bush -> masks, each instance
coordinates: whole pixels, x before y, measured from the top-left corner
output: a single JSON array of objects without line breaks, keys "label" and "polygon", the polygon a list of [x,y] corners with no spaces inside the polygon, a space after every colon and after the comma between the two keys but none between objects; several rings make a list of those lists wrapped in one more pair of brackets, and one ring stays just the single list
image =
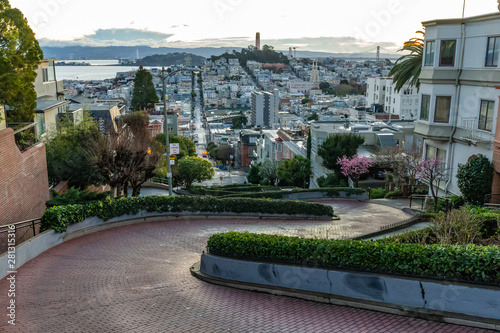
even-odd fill
[{"label": "bush", "polygon": [[451,208],[456,209],[457,209],[465,205],[465,200],[463,196],[457,196],[455,195],[450,197],[451,207]]},{"label": "bush", "polygon": [[500,248],[496,246],[477,246],[402,244],[386,241],[362,241],[340,240],[310,239],[272,235],[230,232],[212,235],[209,239],[207,244],[208,252],[215,255],[241,259],[297,265],[304,265],[321,268],[345,269],[439,279],[444,280],[455,280],[500,285],[500,271],[497,267],[500,263]]},{"label": "bush", "polygon": [[336,197],[340,195],[340,192],[345,192],[346,196],[357,195],[363,194],[367,192],[361,188],[353,188],[345,187],[343,188],[331,188],[309,189],[295,189],[291,191],[267,191],[248,193],[234,193],[227,196],[228,197],[235,197],[258,198],[263,198],[280,199],[291,194],[299,193],[312,192],[321,192],[325,193],[329,197]]},{"label": "bush", "polygon": [[347,187],[347,185],[346,181],[335,172],[330,172],[325,176],[320,177],[317,179],[317,183],[320,188],[331,187]]},{"label": "bush", "polygon": [[491,184],[493,180],[493,173],[494,171],[492,163],[482,154],[470,159],[466,164],[459,164],[456,176],[457,178],[457,185],[467,202],[473,204],[483,205],[485,200],[485,195],[491,193]]},{"label": "bush", "polygon": [[371,189],[370,196],[371,199],[376,199],[385,198],[385,196],[387,193],[388,192],[384,189],[386,188],[373,188],[375,189]]},{"label": "bush", "polygon": [[285,214],[292,215],[335,216],[331,206],[314,203],[290,200],[280,200],[237,198],[230,198],[222,199],[208,196],[204,197],[182,196],[149,196],[145,197],[136,197],[120,199],[110,199],[103,201],[97,201],[86,204],[79,204],[63,206],[58,206],[47,209],[41,219],[41,231],[53,229],[57,232],[64,232],[68,226],[82,221],[89,217],[95,216],[106,221],[112,218],[127,214],[136,215],[141,211],[174,213],[185,212],[196,212],[223,213],[228,212],[239,213]]},{"label": "bush", "polygon": [[388,192],[385,196],[385,198],[395,199],[397,198],[401,198],[402,196],[402,192],[398,189],[395,190],[391,192]]},{"label": "bush", "polygon": [[60,194],[53,190],[51,192],[52,199],[45,203],[46,207],[49,208],[55,206],[60,206],[74,204],[80,204],[98,200],[103,200],[112,195],[111,191],[100,193],[87,190],[81,190],[71,187],[67,192]]},{"label": "bush", "polygon": [[478,215],[472,213],[466,208],[452,210],[447,215],[442,212],[438,213],[434,219],[432,228],[438,242],[442,244],[468,244],[472,243],[477,239],[481,238],[482,233],[481,232],[483,225],[483,220],[478,217]]}]

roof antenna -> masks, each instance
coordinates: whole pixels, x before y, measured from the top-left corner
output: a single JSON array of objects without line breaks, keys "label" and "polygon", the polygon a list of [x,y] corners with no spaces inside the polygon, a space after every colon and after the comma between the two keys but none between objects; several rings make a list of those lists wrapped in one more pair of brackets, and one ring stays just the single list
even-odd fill
[{"label": "roof antenna", "polygon": [[463,5],[462,19],[463,17],[464,19],[465,11],[466,0],[464,0]]}]

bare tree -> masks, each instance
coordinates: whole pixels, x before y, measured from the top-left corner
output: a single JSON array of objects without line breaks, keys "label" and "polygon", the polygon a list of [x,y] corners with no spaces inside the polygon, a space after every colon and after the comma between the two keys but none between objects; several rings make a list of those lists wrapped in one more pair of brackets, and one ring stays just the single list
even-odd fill
[{"label": "bare tree", "polygon": [[416,167],[422,158],[421,151],[415,148],[409,148],[405,149],[401,147],[386,147],[376,152],[374,158],[375,164],[383,168],[392,169],[394,174],[398,177],[398,185],[405,183],[409,185],[417,185],[417,172]]},{"label": "bare tree", "polygon": [[151,139],[147,131],[148,117],[140,111],[122,118],[123,124],[116,133],[112,133],[105,135],[101,135],[96,141],[92,143],[89,152],[98,167],[100,173],[107,181],[109,185],[116,189],[117,195],[121,195],[122,191],[127,195],[129,183],[133,190],[131,195],[138,196],[142,185],[145,181],[153,176],[160,159],[161,153],[161,148],[159,144]]}]

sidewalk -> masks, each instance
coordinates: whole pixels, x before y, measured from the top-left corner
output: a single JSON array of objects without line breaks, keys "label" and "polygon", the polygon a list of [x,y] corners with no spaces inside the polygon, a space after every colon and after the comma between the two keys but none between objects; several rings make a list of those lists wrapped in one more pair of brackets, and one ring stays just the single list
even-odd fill
[{"label": "sidewalk", "polygon": [[410,199],[408,198],[394,199],[387,199],[383,198],[381,199],[371,199],[367,201],[370,203],[382,205],[383,205],[410,212],[411,211],[415,212],[416,211],[422,212],[425,210],[422,210],[421,205],[421,201],[417,200],[413,200],[410,208]]}]

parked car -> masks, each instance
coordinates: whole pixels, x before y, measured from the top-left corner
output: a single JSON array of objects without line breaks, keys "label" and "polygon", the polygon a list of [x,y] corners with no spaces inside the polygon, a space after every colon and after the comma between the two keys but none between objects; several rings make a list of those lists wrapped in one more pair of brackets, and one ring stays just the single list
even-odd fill
[{"label": "parked car", "polygon": [[379,179],[384,180],[387,173],[385,170],[378,170],[374,172],[372,176],[373,176],[374,179]]}]

